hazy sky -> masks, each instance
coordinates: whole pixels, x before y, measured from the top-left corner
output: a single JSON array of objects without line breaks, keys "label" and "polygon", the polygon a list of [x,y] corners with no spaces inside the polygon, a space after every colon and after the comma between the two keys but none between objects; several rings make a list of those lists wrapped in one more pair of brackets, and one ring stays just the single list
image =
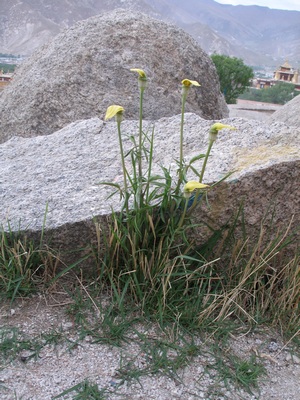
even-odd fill
[{"label": "hazy sky", "polygon": [[219,3],[225,4],[240,5],[254,5],[263,6],[275,9],[293,10],[300,11],[300,1],[298,0],[215,0]]}]

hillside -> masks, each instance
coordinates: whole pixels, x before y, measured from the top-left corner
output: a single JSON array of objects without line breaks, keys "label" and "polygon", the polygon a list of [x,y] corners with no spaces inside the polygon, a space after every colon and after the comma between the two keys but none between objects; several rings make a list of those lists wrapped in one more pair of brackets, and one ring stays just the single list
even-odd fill
[{"label": "hillside", "polygon": [[300,39],[300,12],[276,10],[265,7],[253,6],[234,6],[220,4],[212,0],[187,0],[183,2],[179,0],[76,0],[71,2],[67,0],[12,0],[3,4],[0,13],[0,53],[8,53],[29,55],[37,48],[59,33],[64,28],[74,25],[78,21],[117,8],[130,9],[143,12],[153,17],[166,21],[172,22],[181,27],[193,36],[208,54],[215,52],[240,57],[249,65],[266,65],[275,66],[287,58],[294,67],[299,67]]}]

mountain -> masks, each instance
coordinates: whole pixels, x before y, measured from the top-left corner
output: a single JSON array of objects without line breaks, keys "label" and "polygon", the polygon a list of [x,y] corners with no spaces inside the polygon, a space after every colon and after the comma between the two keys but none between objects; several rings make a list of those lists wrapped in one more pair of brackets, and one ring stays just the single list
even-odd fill
[{"label": "mountain", "polygon": [[182,0],[151,0],[151,4],[162,16],[179,25],[194,37],[200,44],[203,49],[210,54],[214,52],[240,57],[249,65],[268,64],[273,65],[287,58],[292,65],[299,64],[300,42],[300,11],[288,11],[271,9],[267,7],[253,6],[236,6],[220,4],[212,0],[186,0],[183,4]]},{"label": "mountain", "polygon": [[14,0],[10,0],[1,5],[0,16],[0,53],[7,53],[29,55],[37,48],[59,33],[63,28],[70,27],[80,20],[117,8],[130,9],[143,12],[155,18],[174,23],[182,28],[197,40],[203,49],[209,54],[216,53],[239,57],[243,59],[248,65],[257,65],[274,66],[287,59],[295,67],[299,67],[300,41],[300,12],[271,9],[267,7],[253,6],[236,6],[220,4],[213,0],[148,0]]}]

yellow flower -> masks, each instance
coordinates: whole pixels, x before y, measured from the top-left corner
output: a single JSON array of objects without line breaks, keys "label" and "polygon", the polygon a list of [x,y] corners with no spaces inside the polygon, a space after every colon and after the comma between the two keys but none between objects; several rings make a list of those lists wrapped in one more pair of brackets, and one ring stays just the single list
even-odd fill
[{"label": "yellow flower", "polygon": [[115,116],[122,116],[124,111],[124,108],[122,106],[116,105],[112,105],[108,107],[106,112],[105,119],[106,120],[113,118]]},{"label": "yellow flower", "polygon": [[226,129],[235,130],[236,130],[236,128],[232,126],[223,124],[221,123],[216,123],[211,126],[210,131],[212,133],[218,133],[218,131],[219,131],[226,128]]},{"label": "yellow flower", "polygon": [[213,142],[214,141],[217,139],[218,132],[223,129],[224,129],[236,130],[236,128],[232,126],[223,124],[221,123],[216,123],[212,125],[209,132],[209,141]]},{"label": "yellow flower", "polygon": [[131,70],[129,71],[136,72],[138,73],[140,78],[146,79],[146,75],[144,71],[141,69],[135,68],[131,68],[133,69],[129,69]]},{"label": "yellow flower", "polygon": [[181,83],[184,84],[182,85],[186,87],[195,86],[199,86],[197,87],[202,86],[196,81],[187,79],[183,79]]},{"label": "yellow flower", "polygon": [[204,189],[209,187],[209,185],[204,184],[197,181],[192,180],[187,182],[184,187],[184,192],[186,193],[190,193],[197,189]]}]

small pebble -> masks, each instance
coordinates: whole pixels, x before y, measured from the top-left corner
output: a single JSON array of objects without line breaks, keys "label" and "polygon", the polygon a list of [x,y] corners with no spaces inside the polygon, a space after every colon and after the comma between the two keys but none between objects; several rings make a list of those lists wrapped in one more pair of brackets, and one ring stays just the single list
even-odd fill
[{"label": "small pebble", "polygon": [[269,344],[268,348],[270,352],[275,352],[279,350],[279,346],[277,342],[275,341],[271,341]]},{"label": "small pebble", "polygon": [[289,352],[286,357],[286,361],[288,362],[292,362],[296,364],[300,364],[300,358],[298,356],[290,354]]}]

